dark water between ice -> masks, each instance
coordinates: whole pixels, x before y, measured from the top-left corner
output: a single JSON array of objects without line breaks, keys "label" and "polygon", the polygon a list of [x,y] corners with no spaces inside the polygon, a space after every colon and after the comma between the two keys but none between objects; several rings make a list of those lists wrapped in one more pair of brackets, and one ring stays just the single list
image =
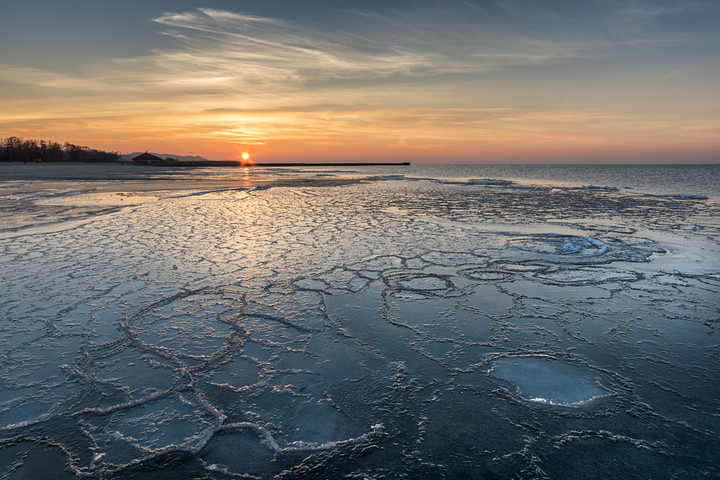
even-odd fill
[{"label": "dark water between ice", "polygon": [[411,167],[406,170],[333,168],[276,171],[277,176],[363,177],[363,182],[339,186],[291,186],[247,191],[234,189],[161,198],[67,228],[0,239],[0,477],[5,478],[568,478],[718,478],[720,419],[720,223],[717,186],[705,180],[719,167],[655,167],[631,176],[631,167],[526,167]]}]

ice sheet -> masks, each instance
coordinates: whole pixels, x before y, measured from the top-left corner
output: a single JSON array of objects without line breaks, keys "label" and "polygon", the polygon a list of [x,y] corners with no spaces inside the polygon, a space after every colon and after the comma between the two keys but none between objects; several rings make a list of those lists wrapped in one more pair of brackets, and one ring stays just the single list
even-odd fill
[{"label": "ice sheet", "polygon": [[[390,175],[343,178],[340,172],[322,185],[294,178],[288,170],[272,188],[201,186],[194,190],[142,194],[151,201],[92,215],[69,228],[64,215],[42,230],[18,230],[0,240],[1,296],[0,472],[11,479],[37,473],[44,454],[48,460],[48,479],[64,475],[56,466],[86,478],[122,478],[132,475],[262,478],[462,478],[643,478],[645,462],[667,477],[717,477],[720,350],[717,339],[720,290],[720,207],[699,198],[645,195],[611,188],[545,187],[493,178],[461,182]],[[590,461],[587,450],[616,458],[616,466]],[[76,202],[107,200],[85,192]],[[66,191],[61,202],[74,202]]]}]

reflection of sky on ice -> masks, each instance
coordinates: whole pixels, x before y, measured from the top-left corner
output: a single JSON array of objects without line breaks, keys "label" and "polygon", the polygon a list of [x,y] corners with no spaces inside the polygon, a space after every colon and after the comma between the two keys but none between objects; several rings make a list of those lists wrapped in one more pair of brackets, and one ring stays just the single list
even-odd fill
[{"label": "reflection of sky on ice", "polygon": [[490,374],[495,377],[502,379],[516,386],[519,394],[526,400],[554,405],[571,406],[584,404],[607,394],[605,390],[599,387],[592,371],[559,361],[541,357],[516,358],[506,357],[495,362]]},{"label": "reflection of sky on ice", "polygon": [[309,472],[328,477],[385,475],[500,477],[598,477],[609,473],[585,457],[588,449],[620,459],[611,476],[641,478],[636,466],[649,464],[667,476],[717,475],[718,349],[716,336],[720,267],[717,205],[700,200],[632,195],[609,189],[523,189],[496,182],[447,183],[391,179],[339,186],[301,186],[146,197],[129,208],[74,224],[0,240],[4,284],[0,310],[3,320],[0,413],[2,475],[17,476],[30,466],[6,460],[46,449],[66,459],[75,473],[120,478],[132,468],[149,469],[174,461],[196,476],[303,474]]}]

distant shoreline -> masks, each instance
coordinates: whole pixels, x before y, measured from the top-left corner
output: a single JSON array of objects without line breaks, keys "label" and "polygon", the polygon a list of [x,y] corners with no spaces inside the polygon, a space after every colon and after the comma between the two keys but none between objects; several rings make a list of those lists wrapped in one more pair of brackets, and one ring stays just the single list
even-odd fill
[{"label": "distant shoreline", "polygon": [[16,164],[20,163],[29,164],[43,164],[47,165],[70,164],[121,165],[132,165],[166,167],[301,167],[320,166],[324,167],[329,166],[410,166],[411,162],[301,162],[244,162],[232,160],[183,161],[165,159],[158,162],[146,163],[129,161],[125,160],[119,161],[37,161],[12,161],[0,162],[0,164]]},{"label": "distant shoreline", "polygon": [[268,162],[255,163],[235,161],[234,160],[218,161],[212,161],[181,161],[171,162],[165,161],[156,163],[122,162],[125,163],[133,163],[139,165],[167,167],[165,166],[178,167],[260,167],[303,167],[320,166],[324,167],[329,166],[409,166],[411,162],[308,162],[278,162],[274,163]]}]

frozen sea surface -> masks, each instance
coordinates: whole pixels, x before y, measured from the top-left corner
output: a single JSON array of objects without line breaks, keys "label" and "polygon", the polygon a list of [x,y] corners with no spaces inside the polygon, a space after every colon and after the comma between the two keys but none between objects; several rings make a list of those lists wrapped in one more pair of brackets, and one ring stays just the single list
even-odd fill
[{"label": "frozen sea surface", "polygon": [[537,402],[571,407],[585,404],[606,395],[606,391],[598,384],[598,380],[591,370],[582,368],[541,356],[531,356],[518,358],[508,357],[502,358],[496,362],[490,372],[492,376],[505,380],[516,387],[518,394],[526,400]]},{"label": "frozen sea surface", "polygon": [[17,181],[2,183],[0,201],[27,216],[7,223],[0,233],[0,386],[0,478],[9,478],[599,478],[720,478],[720,341],[720,208],[714,196],[698,191],[669,195],[609,185],[605,188],[537,185],[497,176],[467,176],[469,180],[326,170],[280,171],[260,188],[244,173],[239,184],[155,191],[151,180],[93,190],[75,183],[51,191]]}]

